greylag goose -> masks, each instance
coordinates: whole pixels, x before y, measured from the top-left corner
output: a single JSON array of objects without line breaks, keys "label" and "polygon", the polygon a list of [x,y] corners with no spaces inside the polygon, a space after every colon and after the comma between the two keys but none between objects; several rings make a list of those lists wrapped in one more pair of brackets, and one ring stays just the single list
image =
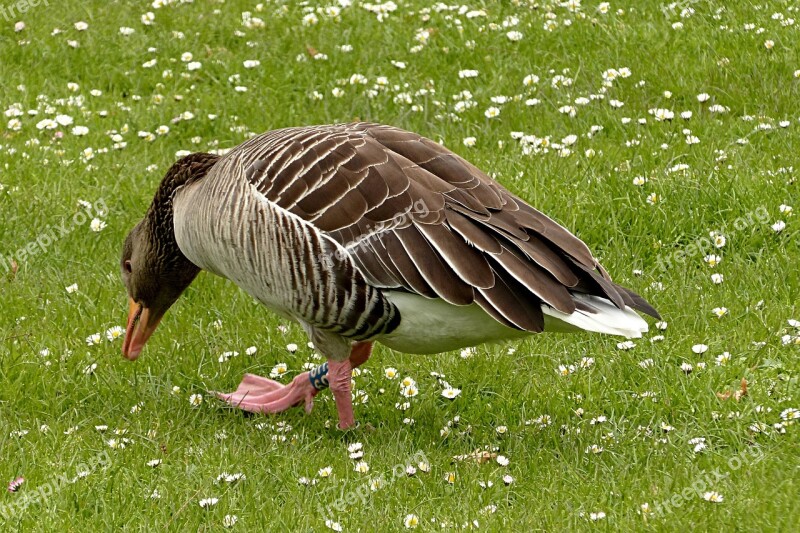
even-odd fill
[{"label": "greylag goose", "polygon": [[407,353],[430,354],[547,331],[590,331],[638,338],[649,326],[634,309],[658,318],[658,312],[639,295],[613,282],[582,240],[511,193],[467,161],[432,140],[394,127],[365,123],[280,129],[256,136],[221,156],[198,152],[179,159],[166,173],[146,214],[125,239],[120,266],[131,304],[122,354],[135,360],[165,313],[202,269],[228,278],[274,312],[299,323],[327,362],[318,368],[297,376],[288,386],[247,374],[235,392],[217,396],[248,411],[275,413],[302,403],[310,411],[315,393],[328,385],[333,393],[342,430],[355,425],[351,394],[351,370],[369,358],[374,341]]}]

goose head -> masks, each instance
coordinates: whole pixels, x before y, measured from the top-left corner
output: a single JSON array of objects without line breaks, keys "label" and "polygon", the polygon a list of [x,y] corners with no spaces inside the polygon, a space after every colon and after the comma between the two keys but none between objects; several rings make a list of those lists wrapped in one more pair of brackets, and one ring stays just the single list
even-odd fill
[{"label": "goose head", "polygon": [[161,230],[146,219],[136,225],[125,240],[120,267],[129,300],[129,313],[126,333],[122,350],[125,357],[131,360],[135,360],[167,311],[199,273],[200,269],[185,258],[172,238],[172,246],[162,244],[170,242],[159,234]]},{"label": "goose head", "polygon": [[144,218],[133,228],[124,241],[120,265],[122,279],[126,288],[129,301],[129,311],[126,333],[122,349],[123,355],[130,360],[135,360],[167,311],[201,271],[181,251],[175,239],[172,202],[174,194],[178,189],[203,177],[219,157],[211,154],[192,154],[181,159],[172,166],[161,183],[151,205]]}]

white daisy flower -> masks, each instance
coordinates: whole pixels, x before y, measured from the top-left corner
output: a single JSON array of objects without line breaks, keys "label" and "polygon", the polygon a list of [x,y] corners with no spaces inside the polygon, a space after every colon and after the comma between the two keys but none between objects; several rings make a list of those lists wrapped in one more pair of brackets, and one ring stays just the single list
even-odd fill
[{"label": "white daisy flower", "polygon": [[404,526],[407,528],[416,528],[419,524],[419,520],[417,516],[413,514],[407,514],[404,520]]},{"label": "white daisy flower", "polygon": [[105,222],[98,218],[93,218],[90,224],[90,227],[91,231],[95,232],[99,232],[103,230],[107,225]]},{"label": "white daisy flower", "polygon": [[456,388],[448,387],[443,390],[441,394],[444,397],[448,399],[453,399],[460,395],[461,391],[461,390]]},{"label": "white daisy flower", "polygon": [[209,508],[214,506],[218,503],[219,499],[215,497],[211,497],[213,498],[209,498],[201,499],[199,502],[199,506],[202,508]]}]

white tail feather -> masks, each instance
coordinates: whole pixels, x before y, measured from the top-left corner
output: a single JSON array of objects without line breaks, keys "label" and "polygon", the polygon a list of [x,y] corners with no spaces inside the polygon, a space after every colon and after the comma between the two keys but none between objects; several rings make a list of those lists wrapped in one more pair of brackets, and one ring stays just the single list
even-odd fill
[{"label": "white tail feather", "polygon": [[628,307],[621,309],[617,308],[611,301],[600,297],[573,293],[572,297],[597,311],[595,312],[577,310],[571,314],[562,313],[548,306],[541,306],[545,317],[545,331],[573,331],[577,329],[594,332],[624,336],[630,338],[638,338],[649,329],[647,323],[635,311]]}]

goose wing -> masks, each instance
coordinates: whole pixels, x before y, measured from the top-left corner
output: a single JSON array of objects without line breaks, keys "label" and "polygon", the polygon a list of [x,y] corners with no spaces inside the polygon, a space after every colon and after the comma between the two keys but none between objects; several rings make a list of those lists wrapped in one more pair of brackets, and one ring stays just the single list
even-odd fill
[{"label": "goose wing", "polygon": [[521,200],[464,159],[431,140],[397,128],[368,123],[281,129],[254,138],[237,148],[235,156],[249,181],[267,200],[305,220],[343,246],[366,280],[374,287],[403,290],[461,305],[476,303],[498,321],[510,327],[535,332],[543,331],[543,304],[568,315],[585,305],[571,293],[601,296],[623,310],[626,305],[657,316],[656,311],[639,296],[613,283],[583,242],[560,225]]}]

